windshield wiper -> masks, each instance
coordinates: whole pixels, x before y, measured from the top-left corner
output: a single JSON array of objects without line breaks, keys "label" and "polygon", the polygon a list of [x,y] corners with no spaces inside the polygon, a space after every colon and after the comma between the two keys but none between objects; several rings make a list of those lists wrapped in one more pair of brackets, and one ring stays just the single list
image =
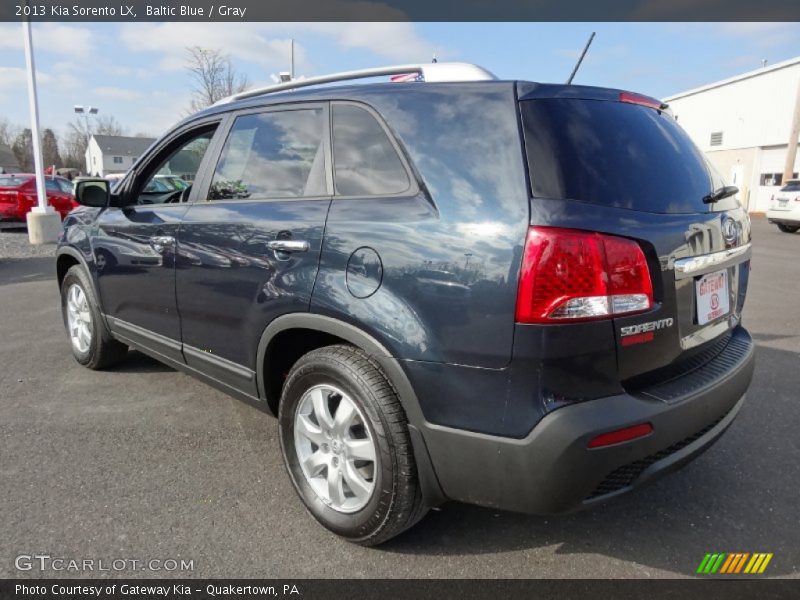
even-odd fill
[{"label": "windshield wiper", "polygon": [[724,186],[719,188],[718,188],[709,194],[703,197],[703,203],[713,203],[736,194],[739,192],[739,188],[736,186]]}]

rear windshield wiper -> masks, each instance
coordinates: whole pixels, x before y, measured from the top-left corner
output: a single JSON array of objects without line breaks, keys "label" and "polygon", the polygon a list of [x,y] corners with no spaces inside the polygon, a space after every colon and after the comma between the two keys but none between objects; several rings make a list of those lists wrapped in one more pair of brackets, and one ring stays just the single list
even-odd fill
[{"label": "rear windshield wiper", "polygon": [[702,198],[704,203],[713,203],[723,199],[734,195],[738,193],[739,191],[738,187],[734,186],[724,186],[717,189]]}]

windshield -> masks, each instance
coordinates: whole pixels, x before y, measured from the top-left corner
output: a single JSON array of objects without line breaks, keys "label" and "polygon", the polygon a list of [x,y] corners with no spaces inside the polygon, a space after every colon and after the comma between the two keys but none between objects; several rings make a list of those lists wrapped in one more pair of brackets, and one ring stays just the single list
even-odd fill
[{"label": "windshield", "polygon": [[702,200],[715,187],[719,187],[718,176],[712,177],[704,155],[698,150],[684,131],[669,114],[649,108],[620,102],[576,99],[535,99],[521,102],[521,111],[533,197],[571,199],[610,206],[660,213],[683,213],[706,212],[710,209]]},{"label": "windshield", "polygon": [[21,177],[12,175],[10,176],[4,176],[0,175],[0,187],[17,187],[22,185],[26,183],[32,179],[31,177]]},{"label": "windshield", "polygon": [[789,180],[785,186],[781,188],[780,192],[796,192],[800,191],[800,180]]}]

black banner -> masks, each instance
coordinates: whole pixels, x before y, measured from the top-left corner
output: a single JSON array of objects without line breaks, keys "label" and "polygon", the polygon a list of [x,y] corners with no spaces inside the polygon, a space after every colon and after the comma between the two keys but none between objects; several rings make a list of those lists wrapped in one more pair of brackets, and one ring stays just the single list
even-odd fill
[{"label": "black banner", "polygon": [[645,598],[649,600],[702,598],[706,600],[734,600],[740,598],[757,598],[761,600],[797,598],[800,593],[800,580],[741,579],[673,580],[351,580],[79,580],[0,580],[0,599],[76,600],[118,599],[211,600],[247,599],[314,600],[332,599],[339,600],[444,600],[449,598],[498,600],[555,598],[559,600],[638,599]]},{"label": "black banner", "polygon": [[592,21],[601,22],[634,21],[800,21],[800,3],[796,0],[763,0],[759,3],[748,0],[694,0],[690,2],[671,0],[492,0],[466,0],[459,2],[451,0],[109,0],[4,0],[0,5],[0,21],[57,21],[66,22],[129,21],[310,22],[440,21],[444,22],[495,21]]}]

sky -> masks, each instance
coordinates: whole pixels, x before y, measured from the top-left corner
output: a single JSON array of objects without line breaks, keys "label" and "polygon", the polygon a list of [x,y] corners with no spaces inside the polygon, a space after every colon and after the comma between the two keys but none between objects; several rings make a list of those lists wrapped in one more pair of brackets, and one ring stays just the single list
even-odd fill
[{"label": "sky", "polygon": [[[195,45],[222,50],[255,86],[271,83],[271,74],[288,70],[290,39],[295,39],[296,74],[309,76],[380,65],[429,62],[435,54],[438,60],[479,63],[502,78],[550,82],[565,82],[591,31],[598,33],[574,83],[629,89],[662,98],[681,91],[761,67],[763,58],[770,64],[798,56],[797,27],[795,23],[399,23],[34,23],[33,31],[39,88],[41,125],[64,135],[75,104],[97,106],[101,115],[113,115],[128,134],[145,133],[158,136],[187,114],[192,83],[185,69],[186,48]],[[0,25],[0,117],[20,126],[29,126],[22,24],[4,23]]]}]

